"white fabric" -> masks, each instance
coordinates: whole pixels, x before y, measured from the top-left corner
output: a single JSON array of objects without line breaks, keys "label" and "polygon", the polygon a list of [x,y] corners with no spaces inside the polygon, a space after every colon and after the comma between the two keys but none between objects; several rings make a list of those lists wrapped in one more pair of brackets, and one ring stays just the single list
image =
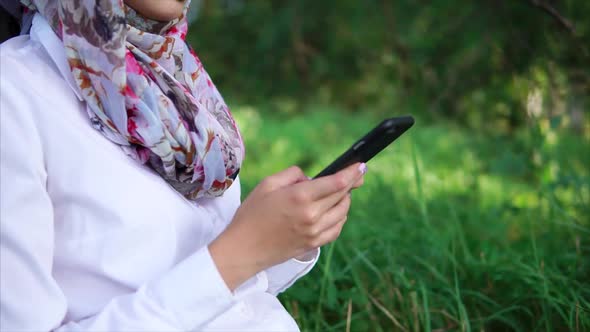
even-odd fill
[{"label": "white fabric", "polygon": [[308,263],[291,260],[259,273],[231,293],[221,277],[206,247],[230,222],[240,202],[239,179],[222,197],[190,203],[172,189],[154,172],[130,159],[117,147],[92,128],[85,113],[85,104],[77,97],[60,42],[48,25],[35,21],[30,36],[17,37],[0,45],[0,166],[0,330],[7,331],[212,331],[219,330],[286,331],[298,330],[297,325],[275,296],[310,270],[317,260],[319,249]]}]

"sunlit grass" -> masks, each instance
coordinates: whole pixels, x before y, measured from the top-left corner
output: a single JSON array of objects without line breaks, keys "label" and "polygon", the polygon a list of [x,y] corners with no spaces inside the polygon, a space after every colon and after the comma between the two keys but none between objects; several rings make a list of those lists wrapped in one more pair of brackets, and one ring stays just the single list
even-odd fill
[{"label": "sunlit grass", "polygon": [[[488,136],[484,133],[470,132],[447,123],[425,124],[418,120],[414,128],[370,162],[365,187],[353,193],[353,204],[347,225],[340,239],[324,249],[322,258],[313,272],[280,297],[305,331],[429,331],[590,331],[590,206],[590,143],[582,138],[555,132],[542,141],[523,130],[509,138]],[[247,155],[241,174],[244,196],[265,176],[296,163],[312,177],[381,119],[365,114],[347,114],[327,107],[308,107],[297,115],[288,115],[251,107],[234,107],[234,112],[246,141]],[[540,163],[532,160],[537,153]]]}]

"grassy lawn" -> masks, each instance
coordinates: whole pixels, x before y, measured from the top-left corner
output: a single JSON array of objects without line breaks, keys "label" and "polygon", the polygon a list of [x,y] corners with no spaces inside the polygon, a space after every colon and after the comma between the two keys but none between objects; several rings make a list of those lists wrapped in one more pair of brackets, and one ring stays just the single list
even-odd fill
[{"label": "grassy lawn", "polygon": [[[353,192],[353,203],[347,225],[339,240],[323,249],[322,256],[315,269],[280,298],[305,331],[503,331],[590,331],[590,140],[588,135],[566,135],[564,130],[552,130],[552,123],[541,123],[507,137],[472,131],[447,123],[425,122],[418,118],[415,126],[397,142],[368,164],[369,171],[363,189]],[[346,112],[319,106],[309,106],[303,114],[293,115],[271,109],[237,106],[232,109],[241,127],[247,146],[246,160],[241,175],[244,196],[265,176],[294,164],[313,175],[340,154],[357,138],[380,121],[374,116]]]}]

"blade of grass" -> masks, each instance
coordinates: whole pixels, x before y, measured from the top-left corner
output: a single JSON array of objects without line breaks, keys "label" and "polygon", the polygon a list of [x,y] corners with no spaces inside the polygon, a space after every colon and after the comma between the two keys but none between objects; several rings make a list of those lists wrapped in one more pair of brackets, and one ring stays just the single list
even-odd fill
[{"label": "blade of grass", "polygon": [[350,332],[351,330],[351,325],[352,307],[352,300],[350,297],[348,303],[347,307],[346,324],[346,332]]},{"label": "blade of grass", "polygon": [[324,298],[327,285],[330,278],[330,267],[335,247],[336,243],[334,242],[329,245],[326,257],[326,262],[323,268],[323,277],[321,283],[320,292],[317,305],[316,313],[316,317],[315,331],[318,332],[320,331],[320,325],[323,320],[322,311],[323,298]]},{"label": "blade of grass", "polygon": [[415,182],[418,195],[418,201],[423,220],[426,225],[430,225],[430,222],[424,193],[422,184],[422,180],[421,173],[418,161],[418,154],[416,145],[413,142],[411,145],[411,151],[413,166]]},{"label": "blade of grass", "polygon": [[385,308],[379,301],[375,299],[372,295],[368,294],[368,296],[371,302],[387,317],[392,321],[394,325],[402,331],[407,332],[408,330],[399,323],[399,322],[392,313]]},{"label": "blade of grass", "polygon": [[429,306],[428,299],[428,295],[425,285],[424,287],[424,283],[420,282],[419,288],[420,290],[422,301],[423,310],[422,322],[424,327],[424,331],[430,331],[432,330],[431,325],[431,320]]}]

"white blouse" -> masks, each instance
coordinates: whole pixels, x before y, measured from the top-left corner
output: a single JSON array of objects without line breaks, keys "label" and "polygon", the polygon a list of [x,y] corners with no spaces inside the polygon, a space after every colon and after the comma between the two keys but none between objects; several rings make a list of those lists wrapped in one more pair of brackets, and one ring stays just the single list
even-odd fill
[{"label": "white blouse", "polygon": [[85,107],[69,69],[61,42],[41,16],[35,16],[30,35],[14,38],[0,45],[0,116],[1,185],[0,198],[0,329],[8,331],[24,330],[33,331],[213,331],[218,330],[289,331],[298,330],[297,325],[275,296],[310,270],[316,262],[319,249],[308,263],[293,259],[259,273],[232,292],[226,287],[206,247],[229,223],[240,203],[239,179],[222,197],[189,203],[154,172],[127,157],[120,148],[109,141],[91,127]]}]

